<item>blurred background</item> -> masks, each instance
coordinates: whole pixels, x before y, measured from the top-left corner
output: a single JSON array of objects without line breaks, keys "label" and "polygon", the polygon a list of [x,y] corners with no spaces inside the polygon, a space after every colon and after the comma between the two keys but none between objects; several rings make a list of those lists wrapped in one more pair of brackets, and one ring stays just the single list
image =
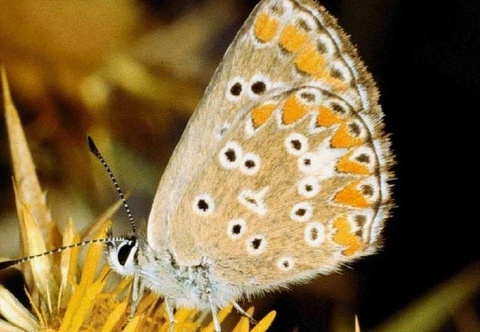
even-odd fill
[{"label": "blurred background", "polygon": [[[390,134],[397,161],[394,194],[397,206],[385,229],[385,246],[379,254],[366,258],[337,274],[320,278],[311,284],[295,287],[290,291],[269,295],[256,302],[259,317],[273,308],[279,312],[271,331],[352,331],[354,313],[358,315],[363,330],[387,331],[391,322],[411,321],[421,331],[480,331],[480,300],[478,283],[471,283],[471,275],[480,277],[480,241],[475,227],[480,221],[478,214],[478,128],[476,117],[480,109],[480,2],[463,0],[413,2],[405,0],[326,0],[321,3],[337,18],[351,38],[379,85],[387,130]],[[20,114],[41,182],[55,220],[63,225],[71,216],[79,230],[83,229],[117,200],[116,192],[103,168],[91,158],[86,143],[86,134],[93,136],[124,190],[131,193],[129,200],[134,215],[141,223],[146,220],[162,172],[188,120],[229,43],[257,1],[249,0],[152,0],[14,1],[0,0],[0,61],[6,68],[14,101]],[[20,254],[7,135],[3,123],[0,128],[0,257],[16,257]],[[121,233],[129,227],[121,210],[115,217],[115,233]],[[0,271],[0,280],[18,286],[17,280]],[[428,317],[434,324],[429,325],[417,317]]]}]

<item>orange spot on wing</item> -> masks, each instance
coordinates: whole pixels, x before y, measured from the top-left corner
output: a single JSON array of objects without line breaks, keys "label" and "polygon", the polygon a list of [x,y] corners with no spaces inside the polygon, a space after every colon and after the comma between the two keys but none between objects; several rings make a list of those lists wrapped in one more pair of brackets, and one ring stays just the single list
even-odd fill
[{"label": "orange spot on wing", "polygon": [[328,107],[322,105],[322,106],[319,107],[319,110],[316,123],[319,126],[329,127],[333,125],[341,122],[341,120],[333,111],[333,110]]},{"label": "orange spot on wing", "polygon": [[267,42],[273,39],[278,29],[279,25],[279,20],[276,18],[271,16],[266,13],[260,13],[255,23],[254,30],[255,35],[258,40],[262,42]]},{"label": "orange spot on wing", "polygon": [[359,175],[369,175],[370,173],[370,169],[365,164],[355,160],[351,160],[350,158],[352,157],[353,153],[354,152],[350,152],[342,157],[338,162],[336,167],[339,172],[348,173]]},{"label": "orange spot on wing", "polygon": [[357,208],[367,208],[371,205],[366,198],[363,193],[358,187],[360,182],[358,181],[354,181],[345,186],[345,187],[336,193],[334,200],[336,203],[351,206]]},{"label": "orange spot on wing", "polygon": [[345,214],[334,221],[333,226],[336,230],[336,232],[333,236],[333,241],[339,244],[348,247],[341,253],[346,256],[350,256],[362,249],[363,245],[361,239],[357,236],[353,234],[351,226]]},{"label": "orange spot on wing", "polygon": [[364,141],[361,137],[357,137],[350,131],[348,127],[348,123],[343,123],[335,133],[332,138],[331,146],[335,148],[348,148],[363,145]]},{"label": "orange spot on wing", "polygon": [[282,122],[287,125],[291,124],[301,119],[308,113],[308,109],[306,105],[301,103],[295,95],[291,95],[284,104],[283,109]]},{"label": "orange spot on wing", "polygon": [[254,127],[257,128],[264,124],[269,118],[276,108],[278,106],[274,104],[264,104],[255,108],[251,111],[251,115],[253,122]]},{"label": "orange spot on wing", "polygon": [[325,57],[312,45],[309,45],[301,51],[298,55],[295,60],[295,64],[298,70],[307,74],[317,76],[324,77],[322,76],[327,76],[325,71],[326,61]]},{"label": "orange spot on wing", "polygon": [[292,24],[288,24],[281,33],[279,43],[282,48],[289,52],[295,52],[304,46],[308,39],[308,35],[303,31],[302,31]]}]

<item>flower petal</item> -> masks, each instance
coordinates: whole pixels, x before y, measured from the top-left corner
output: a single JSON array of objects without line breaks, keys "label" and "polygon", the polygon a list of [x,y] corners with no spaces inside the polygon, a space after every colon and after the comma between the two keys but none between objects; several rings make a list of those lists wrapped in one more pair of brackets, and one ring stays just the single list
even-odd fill
[{"label": "flower petal", "polygon": [[268,314],[260,321],[258,323],[251,331],[252,332],[262,332],[267,331],[274,319],[276,315],[276,311],[272,311]]},{"label": "flower petal", "polygon": [[12,324],[24,330],[29,331],[34,331],[39,329],[39,325],[38,322],[32,314],[18,301],[14,295],[1,285],[0,286],[0,316],[2,316],[8,321]]},{"label": "flower petal", "polygon": [[1,319],[0,320],[0,331],[5,332],[25,332],[25,330],[21,329],[18,328],[5,321]]},{"label": "flower petal", "polygon": [[[1,67],[1,76],[4,108],[11,153],[14,175],[18,198],[30,211],[35,221],[40,228],[45,239],[49,239],[50,235],[53,234],[56,227],[52,220],[50,212],[47,207],[45,195],[40,186],[35,170],[35,166],[33,162],[19,117],[11,97],[5,70]],[[28,242],[27,238],[28,234],[23,233],[23,249],[27,248],[26,242]]]}]

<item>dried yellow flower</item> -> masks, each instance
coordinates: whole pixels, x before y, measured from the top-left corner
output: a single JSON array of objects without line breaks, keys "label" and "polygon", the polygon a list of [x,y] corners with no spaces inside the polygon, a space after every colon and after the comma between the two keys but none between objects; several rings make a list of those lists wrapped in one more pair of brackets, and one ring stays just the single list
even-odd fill
[{"label": "dried yellow flower", "polygon": [[[79,272],[79,247],[63,251],[57,255],[40,256],[19,267],[25,275],[32,312],[23,306],[7,289],[0,285],[0,331],[60,331],[64,332],[87,331],[168,331],[169,327],[167,315],[164,305],[157,295],[149,293],[144,296],[134,317],[129,321],[129,288],[132,280],[124,279],[111,289],[110,267],[103,265],[102,257],[104,248],[102,242],[89,245],[83,266]],[[13,162],[14,176],[14,187],[24,255],[34,255],[62,245],[68,245],[80,241],[80,235],[74,230],[73,221],[69,221],[62,234],[53,220],[47,207],[45,195],[41,188],[35,172],[35,168],[17,112],[11,99],[5,72],[2,68],[2,78],[3,101]],[[213,324],[206,321],[207,315],[201,314],[194,310],[180,309],[175,316],[177,331],[214,331]],[[266,331],[275,316],[273,311],[250,330],[248,318],[242,317],[233,331]],[[94,238],[104,238],[111,223],[104,222]],[[218,316],[221,322],[232,309],[231,305],[219,312]]]}]

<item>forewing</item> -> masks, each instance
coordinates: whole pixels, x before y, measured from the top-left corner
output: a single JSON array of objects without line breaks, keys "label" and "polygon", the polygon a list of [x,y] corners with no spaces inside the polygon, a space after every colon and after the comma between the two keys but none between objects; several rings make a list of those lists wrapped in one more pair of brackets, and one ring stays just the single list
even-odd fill
[{"label": "forewing", "polygon": [[199,264],[204,258],[211,260],[216,278],[244,289],[271,287],[335,269],[338,265],[373,251],[384,219],[388,213],[388,184],[390,157],[387,140],[382,132],[381,111],[377,103],[377,91],[373,82],[344,33],[321,7],[305,0],[260,1],[234,40],[189,124],[161,181],[149,220],[149,243],[158,250],[168,244],[180,265]]}]

